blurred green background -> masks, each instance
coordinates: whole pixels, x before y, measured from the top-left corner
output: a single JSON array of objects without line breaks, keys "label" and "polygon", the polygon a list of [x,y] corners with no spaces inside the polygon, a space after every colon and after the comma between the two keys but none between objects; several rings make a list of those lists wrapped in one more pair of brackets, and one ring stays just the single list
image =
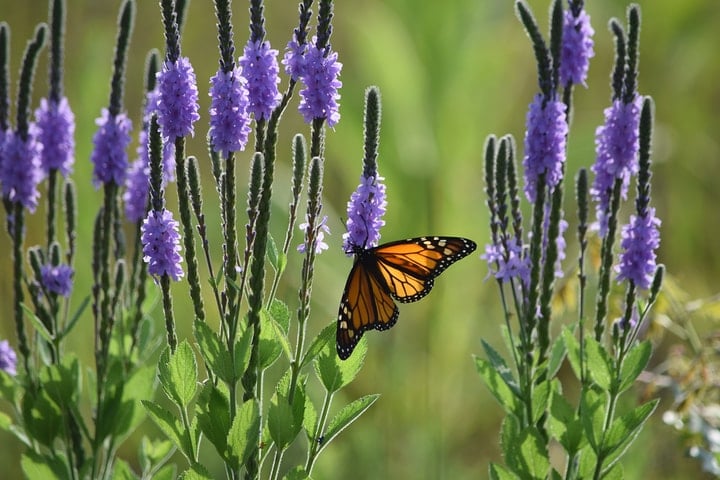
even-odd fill
[{"label": "blurred green background", "polygon": [[[452,2],[419,2],[415,0],[336,1],[332,42],[343,63],[341,121],[327,136],[324,206],[332,232],[329,251],[318,257],[310,328],[312,334],[334,320],[341,291],[351,263],[340,251],[345,205],[361,173],[363,90],[377,84],[384,99],[379,167],[389,189],[384,240],[427,234],[461,235],[477,240],[480,250],[488,238],[481,165],[482,146],[487,135],[512,133],[521,146],[527,106],[537,89],[532,49],[509,1],[456,0]],[[484,281],[487,267],[475,254],[444,274],[430,297],[416,304],[402,306],[399,324],[388,333],[369,333],[370,351],[358,379],[338,395],[336,406],[370,393],[382,393],[378,403],[323,453],[313,473],[316,479],[348,478],[485,478],[489,461],[501,461],[498,440],[501,412],[476,374],[472,354],[481,354],[480,338],[500,347],[501,316],[495,283]],[[642,0],[640,91],[656,100],[653,201],[663,222],[660,261],[695,299],[718,293],[720,215],[714,211],[720,200],[720,147],[718,143],[720,4],[715,0]],[[92,221],[102,196],[92,188],[90,156],[95,119],[108,100],[116,17],[121,1],[68,0],[65,87],[77,119],[75,179],[80,194],[79,252],[90,251]],[[624,19],[626,0],[587,2],[597,36],[587,89],[577,88],[569,148],[568,176],[594,161],[594,132],[609,101],[609,76],[613,59],[612,38],[605,25],[612,16]],[[198,76],[202,117],[187,151],[200,159],[215,247],[220,243],[204,140],[207,131],[208,81],[217,68],[215,19],[211,0],[193,0],[190,5],[182,42],[183,54],[189,56]],[[679,441],[657,415],[627,457],[628,478],[701,478],[699,466],[686,458]],[[143,63],[148,50],[164,46],[157,0],[139,0],[135,28],[130,47],[125,96],[126,109],[138,128],[142,101]],[[21,54],[37,23],[47,19],[47,1],[0,0],[0,19],[11,26],[11,67],[13,104]],[[296,111],[296,96],[281,126],[272,231],[277,239],[285,233],[291,137],[296,132],[309,133]],[[297,22],[297,1],[266,2],[266,24],[273,47],[282,50]],[[0,324],[0,338],[14,339],[9,239],[3,231],[0,242]],[[91,365],[92,319],[88,312],[70,342],[70,348]],[[0,433],[0,460],[9,479],[19,476],[19,444]],[[300,256],[292,254],[279,297],[296,308]],[[90,255],[78,257],[74,305],[90,292]],[[247,37],[247,2],[235,1],[234,6],[235,42],[241,49]],[[29,220],[27,246],[44,242],[43,205]],[[34,98],[47,94],[46,52],[42,54]],[[548,0],[528,1],[546,31]],[[187,285],[174,286],[178,312],[187,312]],[[139,435],[132,436],[122,452],[133,463]],[[178,313],[180,334],[190,335],[191,317]],[[568,268],[574,260],[575,242],[569,237]],[[147,421],[142,433],[156,436],[159,432]],[[241,166],[238,183],[243,190],[248,172]],[[567,193],[566,212],[573,213],[572,194]],[[660,343],[656,354],[661,357],[667,346]],[[154,309],[159,329],[161,308]]]}]

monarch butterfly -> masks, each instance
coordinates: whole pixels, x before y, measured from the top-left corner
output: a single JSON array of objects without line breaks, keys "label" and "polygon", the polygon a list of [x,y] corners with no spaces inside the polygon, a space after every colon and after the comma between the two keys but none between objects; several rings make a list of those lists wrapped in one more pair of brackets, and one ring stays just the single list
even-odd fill
[{"label": "monarch butterfly", "polygon": [[476,243],[468,239],[457,237],[441,237],[435,236],[414,238],[391,242],[369,249],[359,246],[354,247],[355,260],[346,283],[340,304],[337,325],[336,347],[339,358],[343,360],[348,358],[365,331],[370,329],[383,330],[391,328],[397,321],[399,310],[392,298],[404,303],[415,302],[427,295],[433,287],[434,279],[455,262],[476,250]]}]

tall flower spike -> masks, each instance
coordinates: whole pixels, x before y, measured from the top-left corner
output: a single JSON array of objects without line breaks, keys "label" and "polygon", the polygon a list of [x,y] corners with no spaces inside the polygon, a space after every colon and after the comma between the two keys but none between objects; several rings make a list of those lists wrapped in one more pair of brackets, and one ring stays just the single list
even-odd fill
[{"label": "tall flower spike", "polygon": [[337,52],[332,51],[329,46],[323,49],[317,46],[317,39],[314,39],[313,44],[307,47],[304,57],[300,76],[305,86],[300,92],[301,99],[299,109],[306,122],[310,123],[315,119],[322,118],[326,119],[328,126],[332,128],[336,125],[340,118],[338,101],[340,97],[338,90],[342,85],[338,78],[343,65],[337,61]]},{"label": "tall flower spike", "polygon": [[269,41],[255,40],[250,39],[244,48],[244,52],[239,61],[242,71],[242,76],[246,79],[249,99],[248,112],[253,114],[256,120],[268,119],[274,109],[280,102],[282,97],[278,89],[279,80],[279,68],[277,60],[278,51],[270,48]]},{"label": "tall flower spike", "polygon": [[136,150],[138,157],[129,167],[125,184],[126,189],[123,195],[123,199],[125,206],[125,213],[128,220],[134,223],[145,217],[148,209],[149,179],[150,170],[148,156],[148,145],[147,132],[144,128],[139,135],[139,144]]},{"label": "tall flower spike", "polygon": [[609,213],[612,188],[616,179],[621,180],[621,195],[624,200],[627,196],[627,192],[631,176],[637,173],[638,169],[639,129],[640,109],[643,99],[637,95],[632,103],[624,103],[620,100],[614,100],[612,106],[604,110],[605,120],[604,125],[597,128],[596,133],[596,162],[591,168],[595,176],[590,192],[591,196],[596,203],[596,213],[600,234],[603,238],[607,231],[607,217]]},{"label": "tall flower spike", "polygon": [[19,133],[11,131],[5,132],[0,161],[0,181],[3,197],[14,203],[18,203],[33,213],[38,205],[39,193],[37,187],[42,175],[40,168],[40,158],[42,147],[30,133],[24,141]]},{"label": "tall flower spike", "polygon": [[589,61],[594,55],[594,43],[592,38],[595,33],[590,22],[590,17],[582,7],[575,8],[576,2],[572,2],[570,8],[564,12],[560,68],[559,72],[561,85],[578,84],[585,86],[589,67]]},{"label": "tall flower spike", "polygon": [[180,252],[180,236],[178,230],[178,222],[174,220],[171,212],[164,209],[160,211],[151,210],[142,225],[142,239],[144,260],[148,265],[148,273],[159,277],[167,274],[173,280],[178,281],[185,275],[181,265],[182,259]]},{"label": "tall flower spike", "polygon": [[244,150],[250,133],[248,109],[249,100],[246,80],[242,77],[240,68],[236,67],[230,71],[226,72],[221,69],[211,78],[211,85],[210,94],[211,98],[210,117],[210,141],[213,149],[223,156],[227,156],[231,152]]},{"label": "tall flower spike", "polygon": [[566,118],[566,107],[562,102],[555,100],[548,100],[541,94],[537,94],[530,106],[527,116],[525,140],[525,156],[523,160],[523,165],[525,172],[525,190],[526,198],[532,203],[536,199],[539,177],[545,173],[545,181],[551,191],[561,180],[563,173],[563,164],[565,160],[566,140],[568,129]]},{"label": "tall flower spike", "polygon": [[367,176],[364,172],[361,176],[360,183],[347,204],[347,231],[343,236],[343,249],[348,254],[352,254],[357,247],[368,248],[376,246],[380,238],[380,228],[386,223],[382,218],[387,206],[385,191],[385,186],[382,182],[385,178],[378,176],[375,171],[373,175]]},{"label": "tall flower spike", "polygon": [[181,57],[174,61],[166,60],[163,64],[162,71],[157,74],[158,90],[157,104],[158,122],[161,127],[163,136],[173,142],[176,138],[195,134],[193,125],[199,118],[198,92],[195,73],[188,57]]},{"label": "tall flower spike", "polygon": [[130,133],[132,126],[130,120],[124,112],[114,116],[104,107],[101,116],[95,121],[99,128],[93,137],[94,149],[91,155],[91,160],[94,164],[93,183],[97,188],[101,184],[113,183],[117,185],[123,185],[128,166],[127,147],[131,140]]},{"label": "tall flower spike", "polygon": [[35,112],[36,121],[31,127],[31,132],[43,147],[40,159],[42,170],[46,176],[52,170],[58,170],[65,178],[71,173],[74,161],[75,147],[74,135],[75,123],[74,115],[66,98],[64,96],[59,102],[43,98],[39,107]]},{"label": "tall flower spike", "polygon": [[8,340],[2,340],[0,343],[0,370],[4,371],[9,374],[13,376],[17,374],[16,367],[17,361],[17,357],[14,351],[10,346]]}]

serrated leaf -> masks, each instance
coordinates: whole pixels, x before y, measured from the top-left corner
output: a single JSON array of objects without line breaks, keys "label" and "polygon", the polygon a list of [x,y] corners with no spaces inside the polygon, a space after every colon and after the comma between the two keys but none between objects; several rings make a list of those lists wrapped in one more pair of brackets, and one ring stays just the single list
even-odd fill
[{"label": "serrated leaf", "polygon": [[227,348],[222,344],[218,335],[210,327],[207,323],[196,319],[194,323],[195,336],[200,353],[204,361],[212,372],[224,382],[229,384],[234,382],[233,373],[233,362]]},{"label": "serrated leaf", "polygon": [[317,357],[315,364],[315,370],[318,376],[326,390],[331,393],[335,392],[350,383],[356,376],[362,367],[367,351],[367,344],[366,337],[363,337],[357,345],[352,355],[347,360],[340,360],[336,353],[334,348],[330,345],[326,344]]},{"label": "serrated leaf", "polygon": [[316,434],[318,418],[317,413],[315,407],[310,399],[306,399],[304,412],[303,417],[303,427],[306,432],[306,435],[309,442],[313,442],[317,440],[314,437]]},{"label": "serrated leaf", "polygon": [[496,370],[490,362],[479,357],[475,357],[476,368],[486,386],[507,414],[517,415],[523,409],[519,399],[505,381],[501,373]]},{"label": "serrated leaf", "polygon": [[643,341],[630,349],[622,364],[620,377],[621,381],[618,393],[621,393],[631,387],[640,374],[647,365],[652,352],[652,347],[650,341]]},{"label": "serrated leaf", "polygon": [[532,423],[537,424],[543,415],[545,415],[550,406],[549,401],[551,393],[551,385],[549,381],[544,381],[535,386],[532,392],[532,414],[533,416]]},{"label": "serrated leaf", "polygon": [[290,318],[290,311],[287,305],[282,301],[277,299],[273,299],[269,311],[271,318],[281,327],[284,334],[287,335],[289,330]]},{"label": "serrated leaf", "polygon": [[235,342],[233,364],[235,378],[238,379],[242,378],[249,365],[252,347],[253,330],[249,328],[242,332],[239,339]]},{"label": "serrated leaf", "polygon": [[327,428],[323,436],[322,442],[318,450],[318,454],[347,427],[356,420],[375,403],[380,396],[379,394],[371,394],[359,398],[347,405],[338,412],[329,423]]},{"label": "serrated leaf", "polygon": [[123,460],[118,458],[113,463],[111,478],[113,480],[137,480],[138,477],[134,474],[133,470],[127,462]]},{"label": "serrated leaf", "polygon": [[586,438],[587,438],[594,452],[598,454],[604,430],[606,398],[606,393],[594,387],[590,387],[583,390],[581,394],[581,411],[583,412],[581,419]]},{"label": "serrated leaf", "polygon": [[289,362],[293,362],[293,353],[290,346],[286,333],[282,330],[282,326],[272,319],[271,319],[269,323],[275,335],[275,339],[279,342],[282,347],[283,352],[284,351]]},{"label": "serrated leaf", "polygon": [[272,266],[277,273],[279,271],[278,260],[278,251],[276,243],[272,235],[269,232],[267,238],[267,243],[266,256]]},{"label": "serrated leaf", "polygon": [[336,329],[336,322],[332,322],[325,327],[323,329],[315,338],[310,345],[302,360],[299,368],[301,369],[315,359],[320,352],[325,348],[328,343],[332,343],[334,341]]},{"label": "serrated leaf", "polygon": [[37,316],[28,306],[23,303],[19,304],[23,310],[35,329],[45,341],[51,344],[53,343],[53,336],[43,323]]},{"label": "serrated leaf", "polygon": [[659,400],[655,399],[637,407],[630,412],[614,420],[605,437],[605,441],[603,447],[603,470],[609,469],[616,463],[639,434],[642,428],[656,408]]},{"label": "serrated leaf", "polygon": [[35,440],[46,446],[51,446],[59,433],[63,422],[61,409],[50,398],[45,390],[40,390],[34,393],[26,392],[22,400],[22,413],[25,426],[29,436]]},{"label": "serrated leaf", "polygon": [[175,445],[185,456],[190,461],[192,461],[193,453],[193,446],[188,434],[183,433],[183,429],[176,417],[167,410],[153,402],[144,400],[142,403],[151,419]]},{"label": "serrated leaf", "polygon": [[565,345],[566,356],[577,379],[582,379],[582,362],[580,352],[580,345],[574,334],[572,329],[569,326],[562,329],[562,338],[564,339]]},{"label": "serrated leaf", "polygon": [[161,355],[158,366],[159,378],[164,392],[173,402],[181,408],[185,408],[193,397],[197,388],[197,366],[193,352],[186,340],[184,340],[177,348],[176,352],[172,354],[168,348]]},{"label": "serrated leaf", "polygon": [[278,252],[277,267],[278,275],[281,275],[285,270],[287,266],[287,256],[286,254],[282,252]]},{"label": "serrated leaf", "polygon": [[551,467],[545,442],[540,433],[534,426],[523,430],[521,434],[521,455],[524,475],[521,476],[524,478],[542,480],[546,479]]},{"label": "serrated leaf", "polygon": [[227,455],[227,439],[231,424],[230,417],[230,409],[229,400],[226,394],[217,387],[209,383],[204,387],[199,396],[196,405],[196,418],[200,429],[207,438],[213,445],[221,457],[226,459]]},{"label": "serrated leaf", "polygon": [[40,369],[39,378],[41,384],[48,394],[51,399],[59,406],[63,408],[70,404],[76,404],[80,391],[80,369],[79,362],[75,356],[70,354],[59,364],[45,366]]},{"label": "serrated leaf", "polygon": [[554,378],[559,370],[566,356],[566,349],[565,342],[562,336],[558,336],[553,344],[551,351],[550,356],[548,363],[548,378]]},{"label": "serrated leaf", "polygon": [[249,456],[258,446],[258,437],[260,430],[260,416],[258,403],[253,399],[247,401],[241,406],[238,409],[228,435],[228,462],[233,468],[237,469],[244,464]]},{"label": "serrated leaf", "polygon": [[260,321],[261,325],[259,351],[259,367],[262,371],[274,363],[283,351],[283,346],[276,333],[276,329],[272,324],[272,320],[266,309],[261,309],[260,314]]},{"label": "serrated leaf", "polygon": [[548,420],[548,429],[551,434],[563,447],[569,456],[574,456],[579,450],[581,446],[583,438],[583,429],[581,421],[576,415],[576,411],[563,396],[554,391],[550,411],[550,416]]},{"label": "serrated leaf", "polygon": [[274,395],[271,401],[268,413],[268,429],[270,436],[279,449],[284,449],[293,441],[302,428],[302,423],[304,410],[305,398],[304,392],[298,387],[293,399],[293,405],[289,404],[287,398],[279,394]]},{"label": "serrated leaf", "polygon": [[588,374],[595,383],[605,391],[609,391],[612,385],[613,379],[613,373],[612,360],[606,350],[594,338],[585,337],[585,350],[587,357]]},{"label": "serrated leaf", "polygon": [[510,369],[502,356],[489,344],[482,339],[482,345],[485,352],[491,365],[502,378],[506,384],[517,397],[521,396],[520,388]]}]

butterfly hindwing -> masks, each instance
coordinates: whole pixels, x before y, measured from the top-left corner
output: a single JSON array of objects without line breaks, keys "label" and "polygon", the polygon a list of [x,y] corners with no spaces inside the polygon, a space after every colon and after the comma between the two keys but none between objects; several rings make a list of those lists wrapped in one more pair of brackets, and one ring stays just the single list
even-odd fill
[{"label": "butterfly hindwing", "polygon": [[367,265],[361,261],[357,261],[353,267],[347,280],[341,301],[338,316],[336,341],[338,356],[343,360],[349,357],[355,347],[365,331],[369,329],[385,330],[393,326],[398,318],[399,310],[387,291],[380,283],[381,279],[367,269]]},{"label": "butterfly hindwing", "polygon": [[420,237],[387,243],[371,249],[355,248],[356,259],[345,286],[339,310],[336,336],[338,356],[343,360],[349,357],[364,332],[369,329],[386,330],[396,323],[399,311],[393,299],[406,303],[417,301],[427,295],[433,287],[434,279],[455,262],[471,253],[477,248],[473,241],[458,237]]}]

